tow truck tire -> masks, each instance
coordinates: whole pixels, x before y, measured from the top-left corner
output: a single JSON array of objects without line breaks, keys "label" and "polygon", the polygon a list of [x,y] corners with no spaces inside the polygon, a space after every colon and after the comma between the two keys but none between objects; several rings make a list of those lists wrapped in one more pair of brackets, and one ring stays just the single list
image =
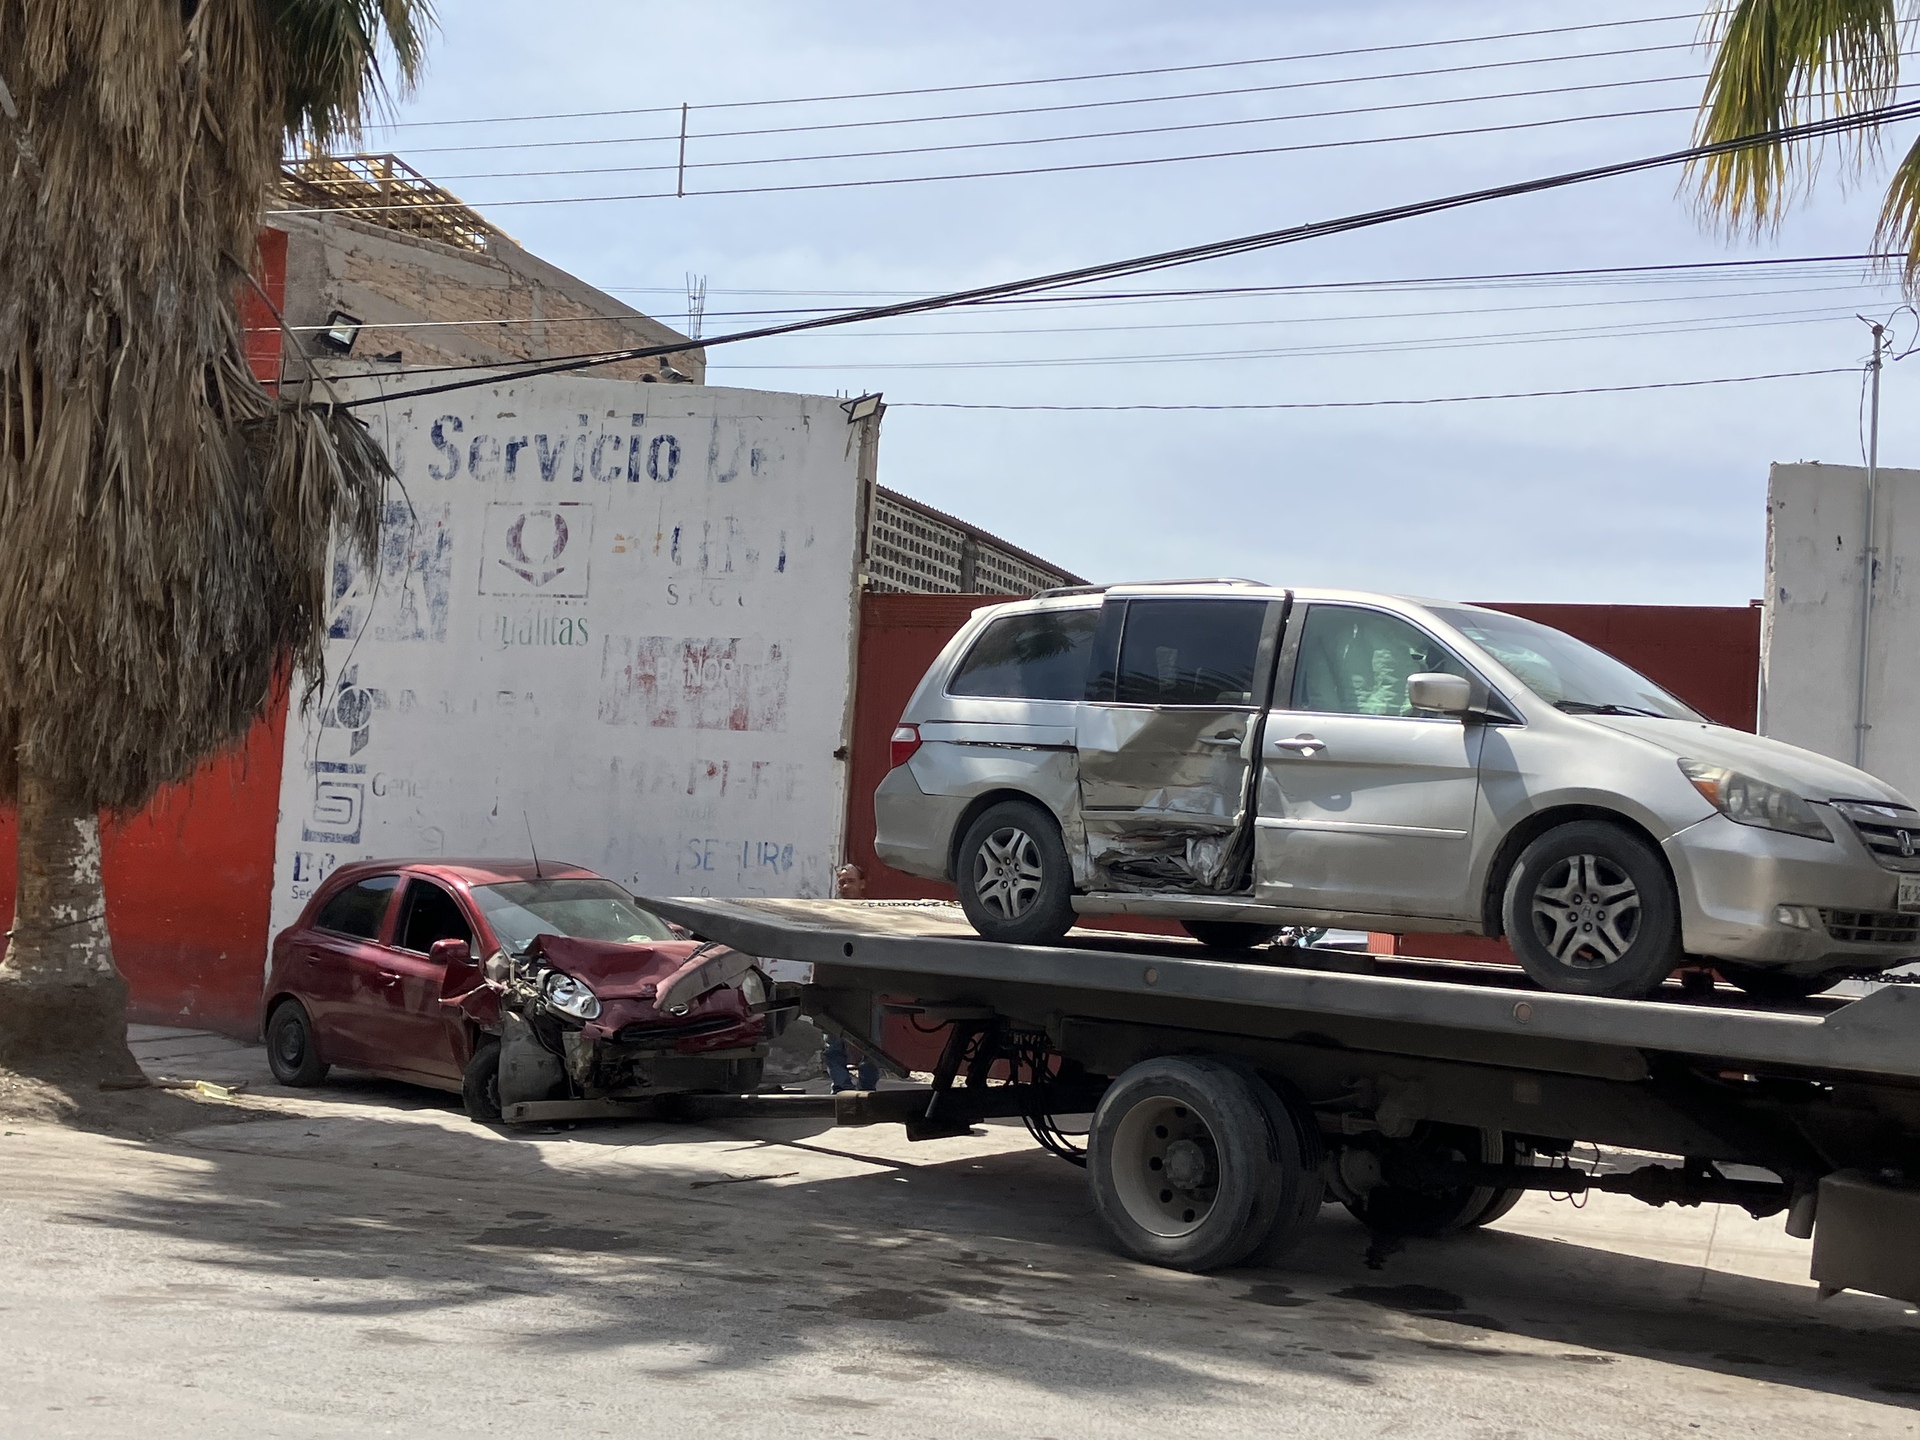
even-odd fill
[{"label": "tow truck tire", "polygon": [[329,1072],[330,1065],[321,1059],[315,1041],[310,1017],[302,1004],[296,999],[285,999],[273,1009],[265,1028],[265,1040],[270,1068],[277,1082],[292,1087],[305,1088],[319,1085]]},{"label": "tow truck tire", "polygon": [[1554,827],[1526,846],[1509,875],[1502,911],[1506,936],[1528,974],[1546,990],[1592,996],[1639,999],[1654,992],[1682,960],[1678,901],[1664,861],[1649,843],[1619,826],[1602,821],[1578,821]]},{"label": "tow truck tire", "polygon": [[1131,1067],[1108,1088],[1090,1126],[1087,1169],[1094,1203],[1119,1249],[1141,1261],[1189,1271],[1207,1271],[1236,1263],[1273,1241],[1277,1250],[1296,1237],[1310,1197],[1316,1210],[1321,1175],[1305,1165],[1297,1124],[1276,1124],[1273,1116],[1285,1110],[1268,1086],[1233,1064],[1209,1057],[1160,1057]]},{"label": "tow truck tire", "polygon": [[1303,1098],[1286,1085],[1271,1085],[1256,1076],[1252,1078],[1256,1095],[1263,1103],[1285,1173],[1298,1175],[1298,1183],[1288,1187],[1273,1221],[1266,1233],[1258,1239],[1240,1263],[1261,1266],[1274,1264],[1303,1239],[1328,1199],[1325,1172],[1326,1153],[1316,1117]]},{"label": "tow truck tire", "polygon": [[1731,983],[1754,999],[1771,1002],[1788,1002],[1806,999],[1829,990],[1847,976],[1843,973],[1813,975],[1793,974],[1772,968],[1715,961],[1714,966]]},{"label": "tow truck tire", "polygon": [[[1383,1183],[1362,1193],[1341,1196],[1346,1208],[1367,1227],[1382,1235],[1436,1238],[1488,1224],[1511,1210],[1525,1192],[1476,1185],[1441,1191],[1429,1191]],[[1481,1130],[1466,1126],[1424,1122],[1409,1139],[1391,1143],[1409,1146],[1431,1156],[1490,1164],[1519,1163],[1520,1147],[1497,1130]]]},{"label": "tow truck tire", "polygon": [[491,1124],[500,1122],[502,1117],[499,1083],[501,1045],[497,1038],[488,1037],[476,1049],[463,1074],[462,1095],[463,1105],[468,1118],[477,1123]]},{"label": "tow truck tire", "polygon": [[1248,949],[1268,944],[1280,935],[1282,927],[1245,922],[1196,920],[1189,919],[1179,922],[1187,934],[1206,948],[1224,950]]},{"label": "tow truck tire", "polygon": [[965,832],[955,858],[956,885],[963,910],[977,934],[998,943],[1045,945],[1057,942],[1074,925],[1071,867],[1058,824],[1050,812],[1032,801],[1008,800],[990,806],[977,817]]}]

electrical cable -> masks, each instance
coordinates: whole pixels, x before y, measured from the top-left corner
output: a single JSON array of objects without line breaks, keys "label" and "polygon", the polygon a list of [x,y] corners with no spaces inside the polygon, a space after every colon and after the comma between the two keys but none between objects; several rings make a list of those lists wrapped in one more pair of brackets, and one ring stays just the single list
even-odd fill
[{"label": "electrical cable", "polygon": [[[863,120],[729,130],[689,131],[689,142],[1006,118],[1257,95],[1349,85],[1439,77],[1533,65],[1614,58],[1697,48],[1689,43],[1483,62],[1467,65],[1186,92],[923,116],[898,116]],[[412,155],[576,148],[616,144],[677,143],[681,136],[677,130],[664,134],[420,147],[407,147]],[[1521,98],[1564,91],[1599,90],[1709,78],[1703,73],[1680,76],[1647,77],[1493,95],[1452,97],[1417,103],[1456,104],[1480,99]],[[1415,107],[1409,103],[1355,109],[1303,113],[1293,118],[1316,118]]]},{"label": "electrical cable", "polygon": [[[617,203],[657,199],[705,198],[849,189],[1116,170],[1224,159],[1339,150],[1387,144],[1510,133],[1582,123],[1693,112],[1691,105],[1558,117],[1452,129],[1165,156],[1140,157],[991,170],[845,180],[601,195],[548,196],[476,201],[419,202],[352,207],[349,214],[512,208],[547,205]],[[267,212],[294,215],[341,214],[340,206],[320,207],[283,207]]]},{"label": "electrical cable", "polygon": [[[1038,291],[1055,291],[1093,281],[1143,274],[1451,211],[1500,199],[1514,198],[1691,162],[1753,146],[1820,138],[1920,115],[1920,102],[1910,102],[1808,122],[1774,131],[1520,181],[1116,261],[1107,262],[908,301],[764,326],[705,339],[698,345],[702,351],[751,340],[956,307]],[[694,347],[684,341],[547,361],[504,375],[479,376],[406,391],[396,398],[402,401],[519,379],[677,353]],[[365,396],[344,403],[353,407],[371,402]]]},{"label": "electrical cable", "polygon": [[[436,183],[481,179],[538,178],[661,172],[691,173],[695,171],[979,151],[1236,128],[1526,98],[1705,79],[1699,74],[1406,102],[1318,112],[1300,112],[1063,135],[990,140],[848,152],[688,162],[681,164],[632,165],[459,173],[435,176]],[[1688,104],[1632,114],[1693,112],[1697,106]],[[1530,122],[1537,125],[1557,123],[1552,119]]]},{"label": "electrical cable", "polygon": [[1164,364],[1431,352],[1577,340],[1642,338],[1819,323],[1853,313],[1853,306],[1829,306],[1802,310],[1754,312],[1749,317],[1726,317],[1724,324],[1697,317],[1527,331],[1502,331],[1418,340],[1349,341],[1317,345],[1114,355],[1082,355],[1016,359],[867,361],[718,364],[710,370],[785,371],[1006,370],[1142,364]]},{"label": "electrical cable", "polygon": [[1355,409],[1559,397],[1679,389],[1856,373],[1858,366],[1846,366],[1741,376],[1529,391],[1347,401],[1170,404],[1004,404],[963,402],[887,401],[887,408],[1055,412],[1211,412]]},{"label": "electrical cable", "polygon": [[[1696,13],[1686,13],[1491,34],[1286,55],[1074,75],[830,95],[704,103],[699,109],[736,109],[968,92],[1226,69],[1493,42],[1697,19]],[[383,128],[420,128],[475,124],[521,123],[634,115],[679,113],[680,105],[626,109],[445,120],[395,121]]]},{"label": "electrical cable", "polygon": [[[1351,312],[1339,314],[1268,316],[1254,319],[1194,320],[1108,325],[1002,327],[993,329],[881,330],[828,334],[825,338],[848,339],[997,338],[1049,335],[1117,334],[1168,331],[1234,329],[1532,313],[1842,293],[1880,289],[1876,283],[1864,281],[1842,285],[1805,286],[1786,289],[1711,293],[1689,293],[1512,305],[1479,304],[1463,308],[1384,312]],[[367,332],[581,324],[611,324],[618,320],[597,316],[555,317],[533,316],[458,320],[363,322],[358,329]],[[319,324],[287,327],[292,333],[324,333],[332,327]],[[244,333],[269,333],[269,327],[248,327]],[[1752,316],[1776,315],[1782,312],[1751,312]],[[1705,318],[1750,318],[1737,315]]]}]

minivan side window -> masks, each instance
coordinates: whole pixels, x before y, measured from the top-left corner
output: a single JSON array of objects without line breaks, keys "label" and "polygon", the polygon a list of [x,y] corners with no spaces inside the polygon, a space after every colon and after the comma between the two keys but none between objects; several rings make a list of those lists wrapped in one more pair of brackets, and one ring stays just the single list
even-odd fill
[{"label": "minivan side window", "polygon": [[1266,601],[1210,599],[1137,599],[1129,602],[1120,649],[1120,665],[1114,698],[1120,703],[1171,705],[1242,706],[1253,704],[1256,668],[1267,609]]},{"label": "minivan side window", "polygon": [[399,881],[398,875],[387,874],[371,877],[346,887],[325,903],[313,921],[316,928],[356,938],[377,939],[389,900]]},{"label": "minivan side window", "polygon": [[1291,709],[1313,713],[1411,716],[1431,714],[1414,709],[1408,701],[1407,680],[1413,674],[1436,673],[1470,676],[1465,664],[1432,637],[1396,615],[1354,607],[1315,604],[1308,613],[1296,662]]},{"label": "minivan side window", "polygon": [[1003,617],[990,622],[954,673],[946,689],[950,695],[989,698],[1079,701],[1084,695],[1090,655],[1100,616],[1098,609],[1044,610]]}]

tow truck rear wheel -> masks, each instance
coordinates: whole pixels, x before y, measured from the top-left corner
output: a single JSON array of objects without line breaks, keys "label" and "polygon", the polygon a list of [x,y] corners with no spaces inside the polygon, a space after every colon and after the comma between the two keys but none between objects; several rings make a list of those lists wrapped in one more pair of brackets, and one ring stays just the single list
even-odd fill
[{"label": "tow truck rear wheel", "polygon": [[1209,1057],[1162,1057],[1142,1062],[1123,1073],[1105,1093],[1089,1131],[1088,1174],[1095,1206],[1120,1250],[1145,1262],[1203,1272],[1239,1262],[1258,1251],[1267,1256],[1290,1244],[1317,1211],[1324,1181],[1301,1139],[1305,1129],[1263,1081],[1233,1064]]},{"label": "tow truck rear wheel", "polygon": [[1468,1185],[1430,1190],[1380,1180],[1379,1171],[1392,1169],[1396,1150],[1405,1157],[1431,1161],[1467,1161],[1485,1164],[1529,1164],[1528,1148],[1503,1132],[1424,1121],[1409,1138],[1389,1142],[1383,1151],[1353,1149],[1342,1153],[1332,1170],[1335,1194],[1354,1216],[1377,1233],[1396,1236],[1440,1237],[1488,1224],[1509,1212],[1524,1194],[1524,1190]]}]

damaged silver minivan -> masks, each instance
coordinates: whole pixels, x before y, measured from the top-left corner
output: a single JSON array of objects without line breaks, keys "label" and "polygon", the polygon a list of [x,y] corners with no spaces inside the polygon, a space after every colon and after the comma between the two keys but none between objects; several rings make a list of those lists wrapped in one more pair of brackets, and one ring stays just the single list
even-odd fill
[{"label": "damaged silver minivan", "polygon": [[1288,925],[1505,935],[1530,975],[1551,990],[1607,996],[1644,996],[1691,956],[1761,998],[1795,999],[1920,956],[1920,813],[1881,780],[1824,756],[1713,723],[1616,659],[1557,630],[1490,609],[1356,592],[1290,590],[1235,580],[1068,589],[976,612],[923,677],[893,737],[892,769],[876,792],[877,854],[896,869],[953,882],[974,928],[987,939],[1046,944],[1061,937],[1080,913],[1170,916],[1210,947],[1260,945]]}]

